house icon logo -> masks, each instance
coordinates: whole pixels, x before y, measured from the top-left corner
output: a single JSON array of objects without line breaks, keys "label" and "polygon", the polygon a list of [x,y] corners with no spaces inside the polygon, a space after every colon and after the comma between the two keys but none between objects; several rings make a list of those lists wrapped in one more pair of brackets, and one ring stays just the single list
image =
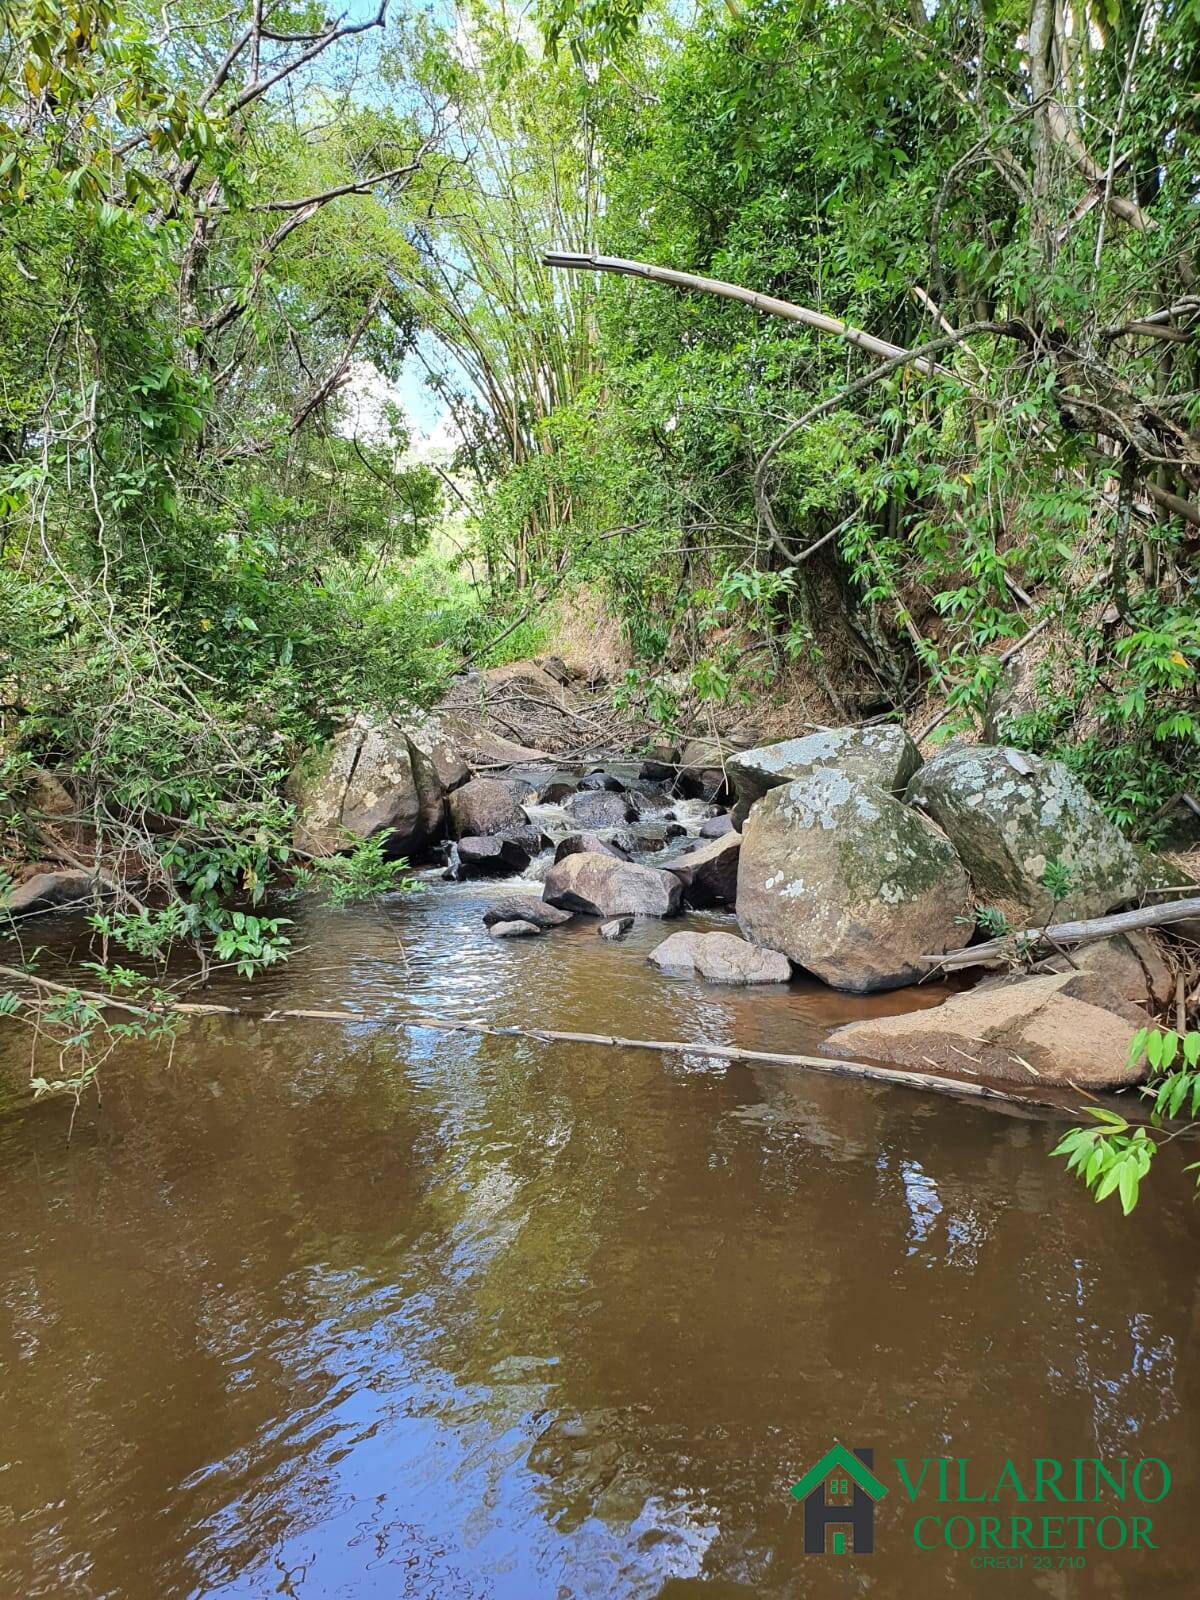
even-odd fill
[{"label": "house icon logo", "polygon": [[857,1555],[874,1553],[874,1505],[886,1496],[888,1489],[873,1473],[874,1449],[857,1446],[852,1453],[840,1444],[835,1444],[790,1490],[792,1496],[804,1504],[804,1549],[806,1554],[826,1554],[826,1530],[833,1529],[829,1552],[840,1556],[846,1553],[846,1528],[853,1534],[853,1552]]}]

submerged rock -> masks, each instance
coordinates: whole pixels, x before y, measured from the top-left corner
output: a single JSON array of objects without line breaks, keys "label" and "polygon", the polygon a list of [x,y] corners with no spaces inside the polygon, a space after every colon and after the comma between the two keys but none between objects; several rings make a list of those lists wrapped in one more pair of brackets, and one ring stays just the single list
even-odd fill
[{"label": "submerged rock", "polygon": [[678,912],[682,889],[677,878],[667,872],[624,861],[596,852],[581,852],[566,856],[552,867],[546,878],[543,894],[548,903],[565,909],[608,918],[625,914],[664,917]]},{"label": "submerged rock", "polygon": [[635,918],[630,913],[600,924],[597,930],[598,935],[606,940],[613,941],[623,938],[634,925]]},{"label": "submerged rock", "polygon": [[1027,978],[981,987],[920,1012],[861,1020],[836,1030],[821,1047],[823,1053],[856,1059],[861,1057],[926,1070],[930,1068],[1030,1085],[1063,1085],[1095,1089],[1112,1088],[1140,1081],[1144,1069],[1127,1065],[1135,1023],[1071,995],[1072,973]]},{"label": "submerged rock", "polygon": [[970,889],[965,871],[947,838],[923,816],[878,787],[854,781],[833,767],[816,767],[808,777],[771,790],[751,811],[743,831],[737,882],[737,914],[744,933],[754,942],[778,950],[834,987],[859,993],[900,986],[926,975],[922,955],[960,949],[971,935]]},{"label": "submerged rock", "polygon": [[[1138,896],[1144,881],[1134,849],[1065,765],[1006,747],[978,746],[948,749],[925,764],[908,787],[907,799],[934,819],[952,840],[982,901],[1003,900],[1031,922],[1099,917]],[[1072,888],[1057,905],[1041,880],[1048,863],[1061,861],[1072,873]]]},{"label": "submerged rock", "polygon": [[496,922],[489,925],[490,936],[495,939],[501,939],[540,936],[545,930],[535,923],[521,919]]},{"label": "submerged rock", "polygon": [[737,895],[738,867],[742,841],[739,833],[728,833],[722,837],[708,841],[664,864],[664,869],[678,878],[682,886],[684,903],[693,907],[734,904]]},{"label": "submerged rock", "polygon": [[647,958],[666,972],[684,976],[698,975],[709,981],[742,984],[787,982],[791,975],[791,967],[787,957],[779,952],[759,947],[735,935],[722,932],[705,933],[681,932],[672,935],[654,949]]},{"label": "submerged rock", "polygon": [[623,795],[602,790],[598,791],[581,790],[564,801],[564,810],[573,822],[585,828],[608,827],[617,827],[637,819],[638,812]]},{"label": "submerged rock", "polygon": [[573,920],[572,913],[560,909],[539,898],[527,895],[505,895],[495,900],[483,914],[483,921],[486,927],[500,922],[519,921],[531,922],[543,930],[563,925]]},{"label": "submerged rock", "polygon": [[731,757],[726,766],[737,795],[732,822],[740,828],[753,805],[773,788],[804,778],[819,767],[832,767],[852,779],[872,784],[888,792],[901,794],[922,763],[916,746],[905,730],[895,724],[870,728],[846,727],[816,732],[809,735],[747,750]]},{"label": "submerged rock", "polygon": [[494,835],[525,827],[528,822],[527,816],[504,781],[478,777],[452,792],[448,799],[451,828],[456,837]]}]

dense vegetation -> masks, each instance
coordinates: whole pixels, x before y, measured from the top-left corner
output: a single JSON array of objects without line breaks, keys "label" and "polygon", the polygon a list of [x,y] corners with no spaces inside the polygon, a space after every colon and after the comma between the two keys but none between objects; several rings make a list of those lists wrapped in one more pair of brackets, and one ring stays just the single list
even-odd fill
[{"label": "dense vegetation", "polygon": [[[410,14],[263,0],[221,8],[196,0],[20,0],[5,7],[0,126],[0,815],[9,859],[38,852],[21,804],[34,762],[71,771],[84,817],[169,893],[108,929],[147,950],[183,931],[230,945],[233,898],[257,898],[290,849],[281,778],[298,750],[349,712],[430,699],[455,665],[538,601],[590,584],[617,610],[639,667],[626,689],[664,723],[781,702],[832,720],[889,714],[976,728],[1067,758],[1119,820],[1152,836],[1164,806],[1196,784],[1200,439],[1197,14],[1186,3],[891,6],[870,0],[777,0],[697,9],[551,0],[530,20],[488,1]],[[708,294],[544,264],[548,247],[621,257],[731,282],[866,331],[874,346]],[[419,369],[456,423],[462,447],[450,473],[411,460],[406,418],[386,401],[364,422],[354,396],[362,373],[383,389]]]}]

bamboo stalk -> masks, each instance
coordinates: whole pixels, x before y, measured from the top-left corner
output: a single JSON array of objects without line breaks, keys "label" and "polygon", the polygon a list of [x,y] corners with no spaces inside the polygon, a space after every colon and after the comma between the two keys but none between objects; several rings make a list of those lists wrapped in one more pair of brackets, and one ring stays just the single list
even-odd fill
[{"label": "bamboo stalk", "polygon": [[1020,942],[1031,946],[1087,943],[1113,935],[1200,917],[1200,894],[1161,905],[1144,907],[1093,919],[1080,920],[1016,932],[944,955],[926,955],[921,958],[925,965],[951,971],[1001,960]]}]

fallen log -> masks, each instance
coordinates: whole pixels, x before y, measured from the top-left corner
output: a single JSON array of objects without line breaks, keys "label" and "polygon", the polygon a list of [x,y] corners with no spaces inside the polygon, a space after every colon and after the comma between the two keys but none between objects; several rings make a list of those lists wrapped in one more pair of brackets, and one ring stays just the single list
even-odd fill
[{"label": "fallen log", "polygon": [[1070,1112],[1060,1101],[1039,1098],[1027,1093],[1013,1094],[980,1082],[847,1060],[676,1040],[647,1040],[614,1035],[498,1025],[477,1021],[422,1016],[390,1017],[337,1010],[294,1008],[252,1009],[215,1003],[154,1000],[142,1005],[35,976],[14,968],[0,967],[0,976],[24,981],[39,989],[63,995],[79,994],[96,1004],[148,1019],[168,1015],[199,1017],[233,1017],[268,1023],[292,1019],[432,1030],[491,1037],[525,1039],[539,1043],[563,1043],[650,1051],[673,1056],[694,1055],[725,1062],[788,1066],[934,1092],[960,1098],[1039,1106]]},{"label": "fallen log", "polygon": [[949,954],[922,956],[923,965],[949,971],[980,965],[990,965],[1003,960],[1017,948],[1035,949],[1041,946],[1080,945],[1119,934],[1200,917],[1200,896],[1193,896],[1164,904],[1088,919],[1017,931]]}]

